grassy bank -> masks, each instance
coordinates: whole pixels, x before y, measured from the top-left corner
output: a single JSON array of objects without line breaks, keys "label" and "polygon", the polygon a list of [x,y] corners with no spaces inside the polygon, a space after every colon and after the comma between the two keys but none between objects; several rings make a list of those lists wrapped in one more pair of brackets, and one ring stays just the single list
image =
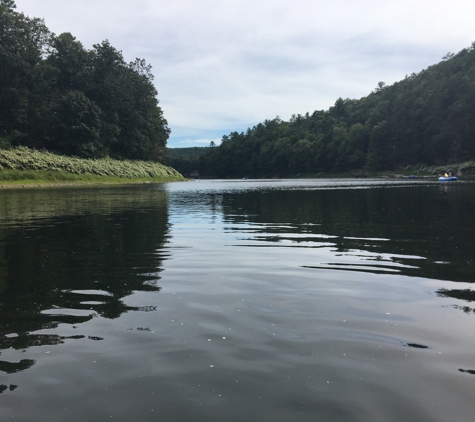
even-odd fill
[{"label": "grassy bank", "polygon": [[183,176],[172,168],[155,162],[128,160],[116,160],[108,158],[100,159],[84,159],[62,156],[43,151],[34,150],[24,147],[20,147],[9,150],[0,150],[0,184],[6,185],[27,184],[86,183],[114,183],[151,182],[161,182],[185,180]]}]

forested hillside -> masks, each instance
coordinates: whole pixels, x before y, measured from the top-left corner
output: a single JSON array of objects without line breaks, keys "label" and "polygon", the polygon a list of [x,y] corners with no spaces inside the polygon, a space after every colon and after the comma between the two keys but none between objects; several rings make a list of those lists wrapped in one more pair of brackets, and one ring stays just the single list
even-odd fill
[{"label": "forested hillside", "polygon": [[124,59],[123,55],[106,40],[94,45],[89,51],[70,33],[52,34],[41,19],[28,17],[17,11],[13,0],[0,0],[0,147],[22,145],[38,149],[42,148],[63,154],[84,157],[111,157],[162,161],[166,144],[170,131],[159,106],[152,80],[151,66],[140,58],[128,64]]},{"label": "forested hillside", "polygon": [[359,100],[339,98],[329,110],[291,116],[290,121],[283,121],[278,117],[248,129],[246,133],[235,132],[223,137],[221,145],[202,157],[199,170],[203,176],[226,177],[255,177],[352,171],[357,169],[378,170],[392,170],[413,164],[442,165],[475,159],[475,42],[470,48],[464,49],[457,54],[447,54],[441,62],[390,86],[381,81],[373,92]]},{"label": "forested hillside", "polygon": [[190,147],[186,148],[166,148],[165,164],[177,170],[182,174],[186,176],[194,176],[198,172],[201,156],[208,153],[208,152],[211,147]]}]

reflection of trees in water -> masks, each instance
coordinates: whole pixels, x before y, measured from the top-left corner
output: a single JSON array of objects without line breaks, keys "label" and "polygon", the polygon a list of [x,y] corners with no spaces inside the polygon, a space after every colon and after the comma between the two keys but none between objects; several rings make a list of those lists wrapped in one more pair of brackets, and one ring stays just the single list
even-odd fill
[{"label": "reflection of trees in water", "polygon": [[[136,291],[159,291],[158,281],[161,264],[166,255],[162,249],[168,238],[168,218],[165,192],[135,186],[135,190],[75,190],[76,215],[62,212],[65,208],[57,203],[48,208],[47,203],[52,199],[60,201],[62,197],[46,192],[46,197],[38,197],[43,203],[43,212],[50,216],[43,220],[27,219],[22,224],[0,225],[0,288],[0,345],[0,349],[11,348],[21,350],[32,346],[61,344],[84,336],[63,337],[58,335],[36,333],[40,330],[54,328],[61,324],[79,324],[98,316],[106,318],[116,318],[128,311],[154,311],[153,307],[132,307],[125,304],[122,299]],[[0,371],[11,372],[13,368],[25,369],[35,363],[23,361],[16,363],[0,361]],[[19,210],[18,215],[30,215],[27,210]],[[120,206],[120,196],[126,198]],[[81,202],[81,195],[88,199]],[[100,340],[91,336],[88,340]]]},{"label": "reflection of trees in water", "polygon": [[460,310],[467,314],[475,314],[475,309],[467,306],[463,306],[456,305],[452,306],[456,309]]},{"label": "reflection of trees in water", "polygon": [[16,385],[10,384],[10,386],[4,385],[6,384],[1,384],[0,387],[0,394],[9,389],[11,391],[15,390],[18,386]]},{"label": "reflection of trees in water", "polygon": [[436,293],[440,296],[450,297],[469,302],[471,302],[475,301],[475,291],[468,289],[458,289],[460,290],[452,289],[441,289]]},{"label": "reflection of trees in water", "polygon": [[[473,240],[475,233],[472,216],[475,205],[475,191],[471,185],[448,194],[436,185],[432,187],[407,187],[358,189],[294,190],[284,191],[272,190],[222,195],[222,205],[225,221],[235,224],[246,223],[256,224],[253,240],[280,242],[284,238],[292,243],[313,246],[330,242],[336,253],[367,253],[368,259],[376,261],[379,255],[392,257],[392,261],[401,265],[397,272],[404,275],[469,282],[475,279],[475,269],[473,258]],[[331,237],[318,239],[318,235]],[[259,239],[260,232],[263,236]]]},{"label": "reflection of trees in water", "polygon": [[[447,297],[452,298],[463,301],[470,302],[475,302],[475,291],[468,289],[441,289],[437,291],[437,295],[443,297]],[[461,310],[465,313],[470,314],[475,314],[475,309],[468,306],[452,305],[457,309]]]},{"label": "reflection of trees in water", "polygon": [[11,373],[18,372],[27,369],[32,366],[35,362],[36,361],[28,359],[24,359],[17,363],[8,362],[4,361],[0,361],[0,371],[10,374]]},{"label": "reflection of trees in water", "polygon": [[159,205],[166,197],[166,193],[154,187],[135,185],[127,186],[111,185],[106,187],[101,186],[62,187],[27,189],[0,189],[0,225],[6,224],[10,226],[28,223],[33,224],[46,218],[53,218],[91,214],[109,214],[143,206],[150,207],[154,204]]},{"label": "reflection of trees in water", "polygon": [[[225,221],[231,224],[251,224],[255,225],[249,232],[249,240],[289,247],[330,247],[337,260],[313,267],[319,268],[380,273],[393,273],[402,275],[472,283],[475,278],[475,268],[473,254],[473,240],[475,236],[475,227],[473,223],[473,210],[475,206],[475,192],[473,186],[462,185],[443,190],[438,186],[424,187],[323,190],[262,191],[222,195],[221,201]],[[470,290],[440,290],[438,295],[469,301],[475,301],[475,293]],[[455,305],[455,307],[467,313],[475,313],[475,308]]]}]

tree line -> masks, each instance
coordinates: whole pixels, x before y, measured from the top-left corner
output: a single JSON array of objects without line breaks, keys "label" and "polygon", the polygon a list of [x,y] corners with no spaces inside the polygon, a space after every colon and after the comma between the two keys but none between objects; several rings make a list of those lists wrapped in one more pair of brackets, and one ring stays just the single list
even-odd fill
[{"label": "tree line", "polygon": [[284,121],[277,117],[259,124],[241,133],[233,132],[223,137],[220,146],[208,149],[197,165],[202,176],[225,177],[265,177],[365,170],[393,170],[411,165],[443,165],[475,159],[475,41],[470,47],[462,50],[457,54],[448,53],[441,62],[389,86],[382,82],[367,96],[360,99],[337,99],[334,105],[328,109],[302,115],[293,115],[289,121]]},{"label": "tree line", "polygon": [[167,148],[165,155],[165,164],[175,169],[186,177],[196,177],[199,173],[199,169],[201,156],[205,155],[211,147],[187,147],[183,148]]},{"label": "tree line", "polygon": [[109,157],[162,161],[170,130],[159,105],[150,66],[141,58],[127,64],[122,54],[106,40],[94,45],[89,51],[70,33],[54,34],[47,28],[42,19],[28,17],[16,11],[15,1],[9,0],[0,0],[0,146],[21,145],[81,157]]}]

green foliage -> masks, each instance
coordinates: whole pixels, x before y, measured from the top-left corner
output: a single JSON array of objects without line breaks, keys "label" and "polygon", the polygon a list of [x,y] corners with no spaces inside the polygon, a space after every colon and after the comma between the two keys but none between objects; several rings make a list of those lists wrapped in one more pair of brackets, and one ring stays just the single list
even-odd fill
[{"label": "green foliage", "polygon": [[372,93],[358,100],[340,98],[326,111],[316,111],[312,114],[293,115],[287,123],[278,118],[259,124],[243,133],[234,132],[224,137],[220,146],[212,149],[200,159],[200,173],[205,176],[224,177],[267,177],[335,172],[343,173],[360,169],[384,171],[417,164],[432,166],[475,160],[475,43],[468,49],[464,49],[457,54],[445,55],[443,61],[390,86],[380,81]]},{"label": "green foliage", "polygon": [[11,149],[12,147],[10,137],[6,136],[0,136],[0,150],[5,149]]},{"label": "green foliage", "polygon": [[211,146],[209,147],[200,147],[178,148],[167,148],[166,150],[165,163],[178,171],[185,176],[194,176],[199,173],[200,165],[200,157],[208,152],[210,148],[215,148]]},{"label": "green foliage", "polygon": [[39,151],[30,149],[26,147],[16,147],[18,148],[7,150],[0,150],[0,170],[17,170],[26,171],[30,170],[60,172],[83,175],[88,174],[100,176],[110,176],[129,179],[166,178],[176,180],[183,180],[181,174],[171,168],[155,162],[147,161],[115,160],[110,158],[96,159],[85,159],[58,155],[45,151]]},{"label": "green foliage", "polygon": [[59,150],[63,151],[69,155],[73,155],[83,157],[104,157],[108,152],[104,145],[100,142],[101,116],[101,110],[95,103],[91,101],[80,91],[69,91],[59,100],[54,109],[54,119],[55,137],[59,140],[57,145]]},{"label": "green foliage", "polygon": [[50,84],[59,92],[74,90],[83,92],[87,92],[92,82],[92,74],[94,54],[90,51],[87,51],[79,41],[70,33],[63,33],[52,38],[50,45],[51,49],[46,59],[46,63],[50,67],[51,79]]},{"label": "green foliage", "polygon": [[0,131],[5,131],[11,135],[14,131],[25,132],[30,130],[30,123],[36,115],[40,114],[44,108],[42,101],[37,95],[45,90],[45,83],[43,78],[44,70],[42,57],[45,52],[50,37],[50,33],[41,19],[31,19],[4,6],[5,1],[0,7]]},{"label": "green foliage", "polygon": [[40,19],[32,19],[14,11],[14,2],[1,0],[0,7],[0,133],[10,135],[14,144],[49,150],[82,157],[110,157],[159,161],[163,161],[166,144],[170,131],[158,102],[150,66],[142,58],[126,64],[121,52],[116,49],[106,40],[93,46],[93,50],[88,50],[68,32],[57,36],[51,33]]}]

